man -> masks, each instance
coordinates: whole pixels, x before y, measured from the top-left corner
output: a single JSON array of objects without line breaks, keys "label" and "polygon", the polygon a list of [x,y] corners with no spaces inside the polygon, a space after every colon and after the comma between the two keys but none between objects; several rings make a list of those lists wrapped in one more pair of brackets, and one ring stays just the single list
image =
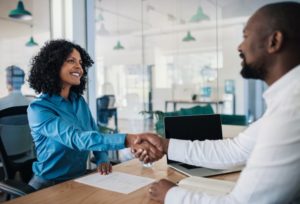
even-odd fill
[{"label": "man", "polygon": [[7,88],[9,93],[6,97],[0,98],[0,110],[15,106],[19,106],[28,105],[30,101],[21,93],[21,87],[24,83],[24,77],[25,75],[23,70],[16,66],[13,65],[6,68]]},{"label": "man", "polygon": [[[149,192],[151,198],[160,202],[176,204],[177,203],[293,203],[300,202],[300,113],[300,20],[300,4],[293,2],[286,2],[266,5],[260,9],[249,19],[244,30],[244,41],[237,47],[243,60],[241,74],[245,78],[260,79],[264,81],[270,86],[263,96],[267,105],[267,109],[263,117],[254,123],[246,130],[233,139],[227,140],[194,142],[174,139],[168,140],[152,136],[142,137],[136,143],[148,141],[168,154],[169,159],[205,167],[221,169],[233,167],[242,164],[246,164],[234,189],[226,196],[211,196],[204,193],[194,193],[179,187],[167,180],[162,180],[151,185]],[[152,161],[159,159],[146,154],[146,150],[136,152],[136,156],[145,161]]]}]

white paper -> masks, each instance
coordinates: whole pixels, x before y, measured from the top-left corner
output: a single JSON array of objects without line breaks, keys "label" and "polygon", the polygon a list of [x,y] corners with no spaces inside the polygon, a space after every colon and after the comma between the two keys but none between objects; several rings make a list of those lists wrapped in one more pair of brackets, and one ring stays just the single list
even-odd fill
[{"label": "white paper", "polygon": [[81,183],[95,187],[117,192],[125,194],[128,194],[151,183],[155,181],[156,180],[146,177],[142,177],[115,171],[107,175],[101,175],[98,173],[93,174],[77,179],[75,179],[75,181]]}]

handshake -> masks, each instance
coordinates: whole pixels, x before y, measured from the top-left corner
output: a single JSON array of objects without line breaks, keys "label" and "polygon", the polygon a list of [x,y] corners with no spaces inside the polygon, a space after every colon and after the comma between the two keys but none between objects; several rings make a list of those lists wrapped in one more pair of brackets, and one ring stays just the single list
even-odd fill
[{"label": "handshake", "polygon": [[130,147],[132,152],[135,156],[137,158],[145,163],[153,162],[158,160],[162,158],[168,151],[169,140],[160,137],[156,134],[150,133],[142,133],[140,134],[127,134],[125,144],[126,147]]}]

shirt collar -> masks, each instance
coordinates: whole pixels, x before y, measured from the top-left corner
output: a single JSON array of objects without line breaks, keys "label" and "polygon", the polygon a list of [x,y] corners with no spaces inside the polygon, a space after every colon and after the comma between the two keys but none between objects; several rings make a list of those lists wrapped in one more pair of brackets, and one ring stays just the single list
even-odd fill
[{"label": "shirt collar", "polygon": [[290,90],[288,90],[294,87],[293,82],[293,81],[298,82],[298,78],[300,75],[300,65],[297,65],[296,67],[291,70],[275,82],[264,92],[263,97],[268,105],[271,101],[271,100],[275,99],[279,97],[283,97],[284,94],[288,94]]},{"label": "shirt collar", "polygon": [[[64,101],[66,100],[61,96],[56,94],[51,95],[51,97],[48,93],[44,93],[39,97],[43,98],[47,98],[51,101],[58,105],[59,105]],[[78,98],[77,94],[73,92],[70,92],[70,99],[72,102]]]}]

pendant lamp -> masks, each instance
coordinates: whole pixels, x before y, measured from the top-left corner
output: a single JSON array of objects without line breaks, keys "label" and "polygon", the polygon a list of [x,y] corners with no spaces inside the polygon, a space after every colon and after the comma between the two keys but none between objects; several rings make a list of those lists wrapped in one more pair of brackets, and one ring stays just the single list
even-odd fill
[{"label": "pendant lamp", "polygon": [[32,15],[29,11],[28,12],[25,8],[22,0],[19,0],[18,4],[16,9],[10,11],[9,13],[9,17],[14,19],[23,20],[30,20],[32,19]]},{"label": "pendant lamp", "polygon": [[196,41],[196,39],[192,36],[190,30],[189,32],[188,30],[187,35],[181,40],[185,42]]},{"label": "pendant lamp", "polygon": [[124,47],[119,40],[118,42],[117,40],[117,43],[114,47],[113,49],[116,50],[123,50],[124,48]]},{"label": "pendant lamp", "polygon": [[199,6],[197,11],[196,14],[191,17],[190,22],[199,22],[204,20],[208,20],[210,19],[209,16],[204,13],[202,8],[203,7]]},{"label": "pendant lamp", "polygon": [[29,40],[26,44],[27,47],[31,47],[38,46],[38,43],[36,42],[35,41],[32,35]]},{"label": "pendant lamp", "polygon": [[31,47],[38,46],[38,43],[34,40],[33,35],[33,25],[29,26],[31,27],[31,36],[29,40],[27,41],[25,45],[28,47]]}]

